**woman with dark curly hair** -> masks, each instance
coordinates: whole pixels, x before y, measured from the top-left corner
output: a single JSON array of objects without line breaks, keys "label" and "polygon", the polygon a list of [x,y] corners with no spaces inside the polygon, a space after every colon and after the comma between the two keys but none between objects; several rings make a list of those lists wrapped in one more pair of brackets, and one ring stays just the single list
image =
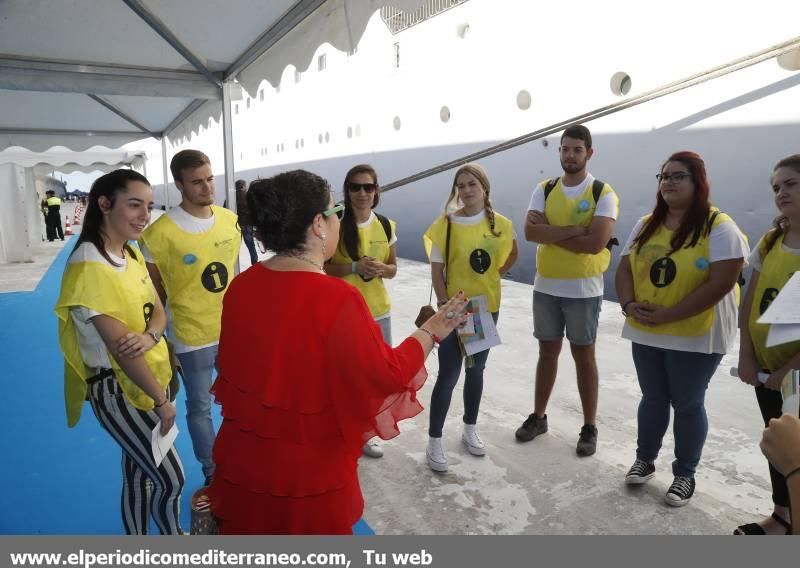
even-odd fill
[{"label": "woman with dark curly hair", "polygon": [[222,534],[350,534],[364,507],[358,480],[357,463],[364,443],[375,435],[387,440],[399,434],[396,422],[417,415],[422,409],[415,395],[427,377],[423,362],[437,342],[465,320],[466,300],[461,292],[447,302],[437,314],[393,349],[386,343],[360,292],[345,281],[327,276],[322,268],[337,247],[342,206],[334,204],[328,182],[313,174],[298,169],[252,183],[247,198],[257,238],[276,255],[252,267],[233,280],[224,300],[219,357],[219,376],[212,390],[225,418],[213,448],[216,472],[208,492]]}]

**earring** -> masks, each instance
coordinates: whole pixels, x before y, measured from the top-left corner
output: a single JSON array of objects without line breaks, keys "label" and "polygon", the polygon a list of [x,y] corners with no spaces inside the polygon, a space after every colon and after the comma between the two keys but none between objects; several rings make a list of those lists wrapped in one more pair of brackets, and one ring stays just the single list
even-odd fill
[{"label": "earring", "polygon": [[322,248],[323,258],[327,258],[326,243],[326,235],[322,233],[321,237],[322,243]]}]

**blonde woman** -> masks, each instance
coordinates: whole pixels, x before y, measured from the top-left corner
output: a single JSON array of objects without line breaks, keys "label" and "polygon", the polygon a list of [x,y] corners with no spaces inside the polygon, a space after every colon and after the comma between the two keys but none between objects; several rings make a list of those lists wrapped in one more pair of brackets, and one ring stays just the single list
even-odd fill
[{"label": "blonde woman", "polygon": [[[487,298],[488,308],[496,322],[499,312],[501,291],[500,286],[501,276],[508,271],[517,259],[518,253],[512,221],[493,210],[490,198],[490,182],[486,172],[479,164],[471,163],[460,168],[456,173],[445,207],[445,213],[437,218],[425,232],[424,241],[430,261],[433,286],[440,306],[462,290],[470,298],[483,295]],[[442,341],[438,352],[439,370],[430,405],[429,443],[426,454],[429,467],[436,472],[447,472],[448,464],[442,444],[442,433],[453,390],[460,375],[463,357],[456,332],[448,334]],[[482,457],[485,453],[485,447],[476,430],[477,421],[483,386],[483,376],[489,349],[473,355],[471,366],[467,366],[464,390],[463,443],[471,454]]]}]

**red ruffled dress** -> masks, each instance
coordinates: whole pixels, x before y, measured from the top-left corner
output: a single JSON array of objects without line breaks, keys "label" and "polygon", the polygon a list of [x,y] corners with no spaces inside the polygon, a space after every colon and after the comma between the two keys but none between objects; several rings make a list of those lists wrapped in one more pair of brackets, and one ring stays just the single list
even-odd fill
[{"label": "red ruffled dress", "polygon": [[233,280],[224,298],[219,356],[219,376],[211,391],[222,408],[223,422],[214,446],[215,476],[207,492],[222,534],[349,534],[364,510],[356,465],[364,442],[376,435],[387,440],[399,434],[397,421],[417,415],[423,409],[415,395],[426,379],[422,346],[413,338],[392,349],[386,344],[359,291],[342,280],[311,272],[277,272],[256,264]]}]

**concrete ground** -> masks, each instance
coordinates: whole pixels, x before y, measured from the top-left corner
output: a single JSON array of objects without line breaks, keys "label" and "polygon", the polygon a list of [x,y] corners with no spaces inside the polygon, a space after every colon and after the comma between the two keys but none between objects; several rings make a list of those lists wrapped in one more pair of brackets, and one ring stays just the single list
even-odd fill
[{"label": "concrete ground", "polygon": [[[469,455],[461,444],[461,381],[456,389],[445,429],[445,445],[451,469],[447,474],[433,474],[425,464],[428,412],[401,424],[403,434],[383,444],[385,455],[382,459],[361,458],[360,475],[366,502],[364,517],[377,534],[729,534],[739,524],[756,520],[772,511],[767,465],[758,448],[762,427],[753,390],[728,375],[729,367],[736,364],[736,352],[726,355],[706,394],[710,428],[703,458],[697,474],[697,491],[690,504],[680,510],[663,505],[663,495],[671,481],[672,435],[667,433],[655,478],[643,487],[629,489],[622,480],[635,455],[636,411],[640,394],[627,341],[619,338],[623,318],[616,303],[604,302],[596,354],[600,373],[599,437],[597,454],[589,458],[577,458],[574,448],[582,422],[573,364],[567,348],[562,353],[559,376],[548,411],[550,432],[525,445],[515,441],[514,432],[533,406],[533,375],[538,349],[532,336],[531,285],[504,281],[499,331],[504,344],[492,351],[488,362],[478,430],[487,446],[487,456],[479,458]],[[393,300],[392,322],[395,344],[411,332],[419,306],[428,301],[430,280],[428,265],[400,259],[398,276],[388,284]],[[63,243],[45,243],[36,250],[35,263],[0,266],[0,291],[32,290]],[[427,407],[437,371],[436,354],[427,359],[429,379],[419,396]],[[243,246],[241,258],[243,269],[250,264]]]},{"label": "concrete ground", "polygon": [[[513,433],[532,409],[537,345],[532,335],[532,286],[504,280],[502,304],[498,329],[504,344],[492,351],[487,365],[478,430],[488,449],[485,457],[470,456],[460,441],[463,373],[454,395],[443,438],[450,466],[447,474],[435,474],[426,465],[428,411],[401,424],[402,435],[383,444],[386,453],[382,459],[361,458],[360,477],[366,501],[364,517],[377,534],[730,534],[737,525],[759,519],[773,510],[767,466],[758,446],[763,428],[753,390],[728,374],[729,367],[736,365],[737,352],[726,354],[707,392],[709,435],[698,472],[696,495],[686,507],[675,509],[663,504],[663,496],[672,480],[673,441],[671,431],[666,435],[655,478],[644,486],[629,489],[622,479],[635,458],[636,415],[640,394],[628,342],[619,337],[624,322],[617,303],[603,302],[596,355],[600,372],[599,433],[597,454],[589,458],[577,458],[574,449],[583,420],[569,348],[562,350],[558,378],[548,410],[549,432],[528,443],[517,443]],[[393,300],[393,337],[396,345],[411,331],[419,307],[428,300],[430,278],[427,264],[400,260],[397,278],[388,283]],[[438,366],[435,354],[427,360],[429,379],[419,396],[424,406],[428,405]]]}]

